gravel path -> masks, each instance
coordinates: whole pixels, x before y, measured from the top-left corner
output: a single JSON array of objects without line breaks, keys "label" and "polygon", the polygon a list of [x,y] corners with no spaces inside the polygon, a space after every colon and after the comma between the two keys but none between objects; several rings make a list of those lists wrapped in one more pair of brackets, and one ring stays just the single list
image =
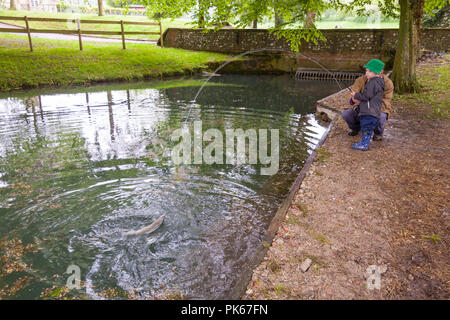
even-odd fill
[{"label": "gravel path", "polygon": [[[31,38],[38,38],[58,40],[78,40],[78,36],[76,35],[59,34],[39,33],[31,33]],[[121,43],[122,39],[113,38],[99,37],[84,35],[82,35],[82,41],[97,42],[108,42],[115,43],[117,42]],[[126,43],[141,43],[156,44],[157,40],[131,40],[126,39]],[[24,29],[21,27],[17,26],[0,22],[0,28],[5,28]],[[10,33],[13,34],[19,34],[17,33]]]},{"label": "gravel path", "polygon": [[[394,114],[388,122],[383,141],[372,142],[368,151],[364,152],[351,149],[351,144],[362,138],[347,136],[349,130],[342,119],[338,119],[309,170],[263,261],[254,271],[243,299],[450,299],[449,245],[450,241],[450,228],[448,196],[450,192],[450,143],[450,121],[427,119],[430,109],[414,107],[407,101],[393,101]],[[433,73],[435,65],[450,66],[450,60],[438,59],[434,62],[422,63],[417,71]],[[328,102],[330,106],[347,107],[350,95],[345,90],[340,96],[334,96]]]}]

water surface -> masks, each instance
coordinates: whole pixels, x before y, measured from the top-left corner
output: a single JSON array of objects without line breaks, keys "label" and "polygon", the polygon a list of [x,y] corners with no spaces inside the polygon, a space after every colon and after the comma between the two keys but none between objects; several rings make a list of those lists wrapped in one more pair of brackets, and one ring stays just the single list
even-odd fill
[{"label": "water surface", "polygon": [[[297,81],[288,76],[228,75],[213,78],[200,94],[196,102],[192,102],[203,79],[189,79],[146,82],[132,85],[110,85],[62,90],[44,90],[25,91],[0,98],[0,247],[3,264],[0,271],[0,291],[0,297],[13,299],[55,297],[63,293],[68,275],[64,273],[70,264],[80,266],[83,289],[70,291],[66,296],[81,298],[143,298],[170,297],[181,294],[192,299],[230,299],[244,269],[248,268],[272,218],[306,160],[326,129],[313,116],[315,101],[337,91],[339,87],[335,82]],[[280,168],[276,175],[264,176],[260,174],[261,165],[175,165],[165,151],[170,150],[169,135],[175,129],[201,119],[204,132],[209,128],[276,129],[280,129]],[[145,227],[163,214],[167,217],[161,228],[148,235],[123,238],[120,233]]]}]

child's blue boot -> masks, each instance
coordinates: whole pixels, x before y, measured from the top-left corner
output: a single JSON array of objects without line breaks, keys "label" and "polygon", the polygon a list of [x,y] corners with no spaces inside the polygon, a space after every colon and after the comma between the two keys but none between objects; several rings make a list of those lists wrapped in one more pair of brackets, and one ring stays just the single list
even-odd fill
[{"label": "child's blue boot", "polygon": [[355,142],[352,146],[353,149],[365,151],[369,149],[371,134],[362,133],[362,139],[360,142],[356,143]]}]

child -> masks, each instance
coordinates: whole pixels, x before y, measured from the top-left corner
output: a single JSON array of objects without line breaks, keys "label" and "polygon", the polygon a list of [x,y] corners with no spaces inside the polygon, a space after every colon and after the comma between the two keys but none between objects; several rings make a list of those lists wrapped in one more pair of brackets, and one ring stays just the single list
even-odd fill
[{"label": "child", "polygon": [[352,148],[365,151],[369,148],[371,137],[374,129],[377,125],[380,117],[382,102],[382,97],[385,85],[384,81],[381,75],[384,66],[383,62],[377,59],[372,59],[364,66],[366,69],[366,77],[369,79],[362,94],[358,93],[352,92],[352,99],[360,100],[359,110],[360,119],[360,123],[362,131],[362,140],[358,143],[353,143]]}]

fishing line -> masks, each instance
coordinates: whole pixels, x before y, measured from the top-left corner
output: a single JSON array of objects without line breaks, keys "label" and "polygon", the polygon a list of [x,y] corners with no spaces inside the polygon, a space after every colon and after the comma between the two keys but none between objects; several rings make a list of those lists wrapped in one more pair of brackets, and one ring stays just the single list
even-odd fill
[{"label": "fishing line", "polygon": [[343,89],[336,77],[336,76],[316,60],[313,58],[301,53],[295,53],[291,51],[285,49],[269,48],[260,48],[256,49],[250,50],[235,56],[229,60],[220,65],[204,82],[197,92],[193,100],[191,101],[192,105],[190,107],[184,124],[186,124],[189,118],[192,108],[193,104],[195,104],[197,99],[203,88],[210,79],[221,69],[230,63],[248,54],[264,51],[277,51],[286,52],[292,54],[297,54],[315,63],[319,66],[324,70],[329,73],[336,82],[341,91]]}]

